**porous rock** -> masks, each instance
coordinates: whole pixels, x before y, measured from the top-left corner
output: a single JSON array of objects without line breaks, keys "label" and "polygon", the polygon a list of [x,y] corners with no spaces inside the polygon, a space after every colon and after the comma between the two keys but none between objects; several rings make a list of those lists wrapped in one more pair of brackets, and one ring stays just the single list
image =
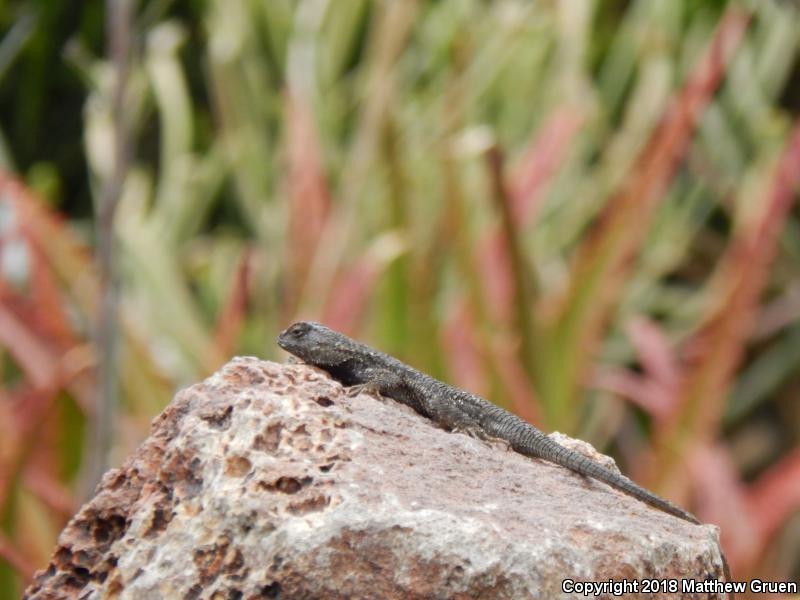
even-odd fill
[{"label": "porous rock", "polygon": [[[64,528],[49,566],[38,574],[26,593],[27,598],[221,599],[292,598],[571,598],[561,588],[564,578],[586,581],[724,577],[716,527],[694,526],[565,469],[456,433],[446,432],[400,404],[365,394],[351,397],[323,372],[303,364],[281,365],[252,358],[236,358],[204,382],[182,391],[153,423],[151,435],[122,467],[106,473],[95,495]],[[558,442],[607,462],[588,445],[562,436]]]}]

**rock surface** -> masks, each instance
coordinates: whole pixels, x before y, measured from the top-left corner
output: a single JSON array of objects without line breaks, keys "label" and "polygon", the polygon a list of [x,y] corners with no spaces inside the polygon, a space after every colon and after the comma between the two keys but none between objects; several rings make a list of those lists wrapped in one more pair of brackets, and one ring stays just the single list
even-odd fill
[{"label": "rock surface", "polygon": [[[40,572],[26,592],[27,598],[177,598],[573,598],[561,590],[562,579],[603,581],[666,578],[724,579],[716,527],[696,526],[655,510],[604,485],[545,462],[531,459],[460,434],[443,431],[401,404],[364,394],[351,398],[324,373],[302,364],[284,365],[239,357],[202,383],[182,391],[154,422],[150,436],[121,468],[106,473],[96,494],[64,528],[48,569]],[[559,442],[609,462],[585,444],[562,437]],[[658,598],[695,596],[662,594]]]}]

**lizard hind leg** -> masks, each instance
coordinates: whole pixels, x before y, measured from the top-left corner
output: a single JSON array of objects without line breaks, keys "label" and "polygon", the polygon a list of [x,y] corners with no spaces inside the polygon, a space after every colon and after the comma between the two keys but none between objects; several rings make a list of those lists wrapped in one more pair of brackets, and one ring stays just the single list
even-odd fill
[{"label": "lizard hind leg", "polygon": [[451,430],[457,433],[462,433],[470,437],[480,440],[488,447],[502,451],[511,451],[513,446],[506,440],[488,435],[477,425],[455,427]]}]

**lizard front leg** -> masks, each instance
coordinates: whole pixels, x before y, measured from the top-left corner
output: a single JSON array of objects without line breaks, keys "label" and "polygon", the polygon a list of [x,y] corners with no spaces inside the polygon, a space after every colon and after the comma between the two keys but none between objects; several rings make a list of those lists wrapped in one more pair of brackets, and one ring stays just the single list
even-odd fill
[{"label": "lizard front leg", "polygon": [[353,396],[363,393],[373,393],[377,395],[396,399],[402,389],[403,383],[402,378],[396,373],[390,370],[373,367],[365,369],[359,373],[359,378],[362,382],[358,384],[347,387],[348,395]]},{"label": "lizard front leg", "polygon": [[406,379],[402,374],[389,368],[379,367],[369,367],[362,370],[358,375],[362,383],[350,389],[357,393],[364,391],[378,392],[380,396],[389,398],[406,405],[426,417],[430,416],[426,407],[424,394],[417,391]]}]

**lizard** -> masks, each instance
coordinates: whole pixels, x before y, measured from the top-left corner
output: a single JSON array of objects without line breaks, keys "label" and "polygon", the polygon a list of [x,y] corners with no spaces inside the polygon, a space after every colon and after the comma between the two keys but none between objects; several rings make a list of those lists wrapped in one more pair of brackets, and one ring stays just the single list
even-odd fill
[{"label": "lizard", "polygon": [[584,456],[559,444],[528,422],[481,397],[438,380],[380,351],[316,322],[300,321],[291,325],[278,336],[277,343],[281,348],[304,361],[325,371],[342,384],[357,391],[376,391],[381,395],[402,403],[447,430],[463,432],[484,440],[502,440],[515,451],[528,457],[543,459],[604,483],[657,509],[695,524],[701,524],[693,515],[638,485],[625,476],[612,471]]}]

